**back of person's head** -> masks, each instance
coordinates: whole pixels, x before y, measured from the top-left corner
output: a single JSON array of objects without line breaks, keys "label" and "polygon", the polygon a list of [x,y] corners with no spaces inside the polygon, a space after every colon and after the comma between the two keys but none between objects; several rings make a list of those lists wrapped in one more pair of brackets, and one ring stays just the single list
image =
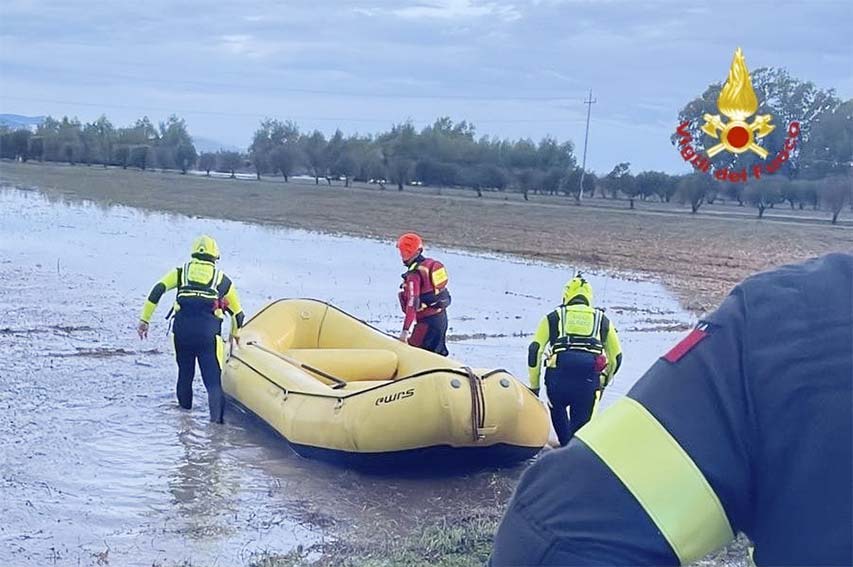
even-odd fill
[{"label": "back of person's head", "polygon": [[214,239],[207,235],[202,235],[195,239],[192,244],[191,251],[191,257],[196,259],[210,261],[216,261],[220,259],[220,253],[218,245]]},{"label": "back of person's head", "polygon": [[565,284],[563,295],[563,304],[576,303],[583,303],[589,306],[593,306],[593,292],[591,284],[586,280],[580,272]]}]

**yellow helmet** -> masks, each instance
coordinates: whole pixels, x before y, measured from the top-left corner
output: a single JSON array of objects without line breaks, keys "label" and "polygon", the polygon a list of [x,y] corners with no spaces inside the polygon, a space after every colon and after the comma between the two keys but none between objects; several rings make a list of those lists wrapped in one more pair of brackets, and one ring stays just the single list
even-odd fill
[{"label": "yellow helmet", "polygon": [[584,278],[580,272],[565,284],[563,296],[563,303],[567,304],[574,299],[578,297],[584,298],[589,306],[593,306],[593,291],[591,285]]},{"label": "yellow helmet", "polygon": [[211,257],[215,260],[220,259],[220,252],[216,242],[211,236],[203,235],[195,239],[192,245],[191,256],[194,257],[204,256]]}]

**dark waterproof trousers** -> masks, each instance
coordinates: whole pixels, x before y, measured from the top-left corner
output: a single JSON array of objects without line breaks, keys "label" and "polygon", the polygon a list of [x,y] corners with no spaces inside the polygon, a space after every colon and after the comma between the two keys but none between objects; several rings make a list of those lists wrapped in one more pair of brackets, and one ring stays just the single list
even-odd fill
[{"label": "dark waterproof trousers", "polygon": [[448,324],[446,311],[443,310],[439,313],[418,321],[417,322],[409,339],[409,344],[444,356],[449,354],[445,343]]},{"label": "dark waterproof trousers", "polygon": [[[600,385],[598,374],[595,370],[596,355],[581,351],[566,351],[557,355],[557,367],[546,369],[545,380],[549,400],[552,406],[550,410],[552,422],[561,446],[567,445],[577,430],[590,420],[596,400],[596,393]],[[570,418],[566,415],[569,408]]]},{"label": "dark waterproof trousers", "polygon": [[179,312],[174,321],[174,340],[178,373],[176,393],[180,406],[185,409],[192,409],[193,391],[192,386],[197,362],[202,374],[202,379],[208,394],[210,417],[211,422],[223,423],[225,400],[221,384],[221,370],[223,347],[220,337],[220,320],[212,315],[186,316]]}]

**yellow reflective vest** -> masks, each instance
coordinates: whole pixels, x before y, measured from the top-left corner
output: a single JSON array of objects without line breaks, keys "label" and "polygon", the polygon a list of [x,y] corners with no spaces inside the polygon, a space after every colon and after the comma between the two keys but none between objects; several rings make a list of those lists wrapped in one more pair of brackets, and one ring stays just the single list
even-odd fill
[{"label": "yellow reflective vest", "polygon": [[596,354],[606,354],[608,362],[603,374],[605,384],[609,384],[618,369],[621,358],[621,347],[616,330],[602,310],[583,304],[562,305],[542,318],[535,333],[528,352],[528,369],[531,388],[539,388],[541,367],[541,362],[544,358],[546,366],[553,368],[556,364],[557,354],[566,350],[579,350]]}]

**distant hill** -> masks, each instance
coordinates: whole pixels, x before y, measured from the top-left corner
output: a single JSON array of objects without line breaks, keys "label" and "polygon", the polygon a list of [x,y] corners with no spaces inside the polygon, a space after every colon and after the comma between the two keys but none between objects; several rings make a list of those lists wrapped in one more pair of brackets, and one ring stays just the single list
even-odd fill
[{"label": "distant hill", "polygon": [[221,150],[243,152],[242,148],[228,144],[223,143],[212,139],[196,136],[192,136],[194,146],[199,153],[206,152],[216,152]]},{"label": "distant hill", "polygon": [[0,126],[4,126],[9,128],[16,129],[24,128],[32,130],[44,121],[46,117],[44,116],[26,116],[14,114],[0,114]]}]

